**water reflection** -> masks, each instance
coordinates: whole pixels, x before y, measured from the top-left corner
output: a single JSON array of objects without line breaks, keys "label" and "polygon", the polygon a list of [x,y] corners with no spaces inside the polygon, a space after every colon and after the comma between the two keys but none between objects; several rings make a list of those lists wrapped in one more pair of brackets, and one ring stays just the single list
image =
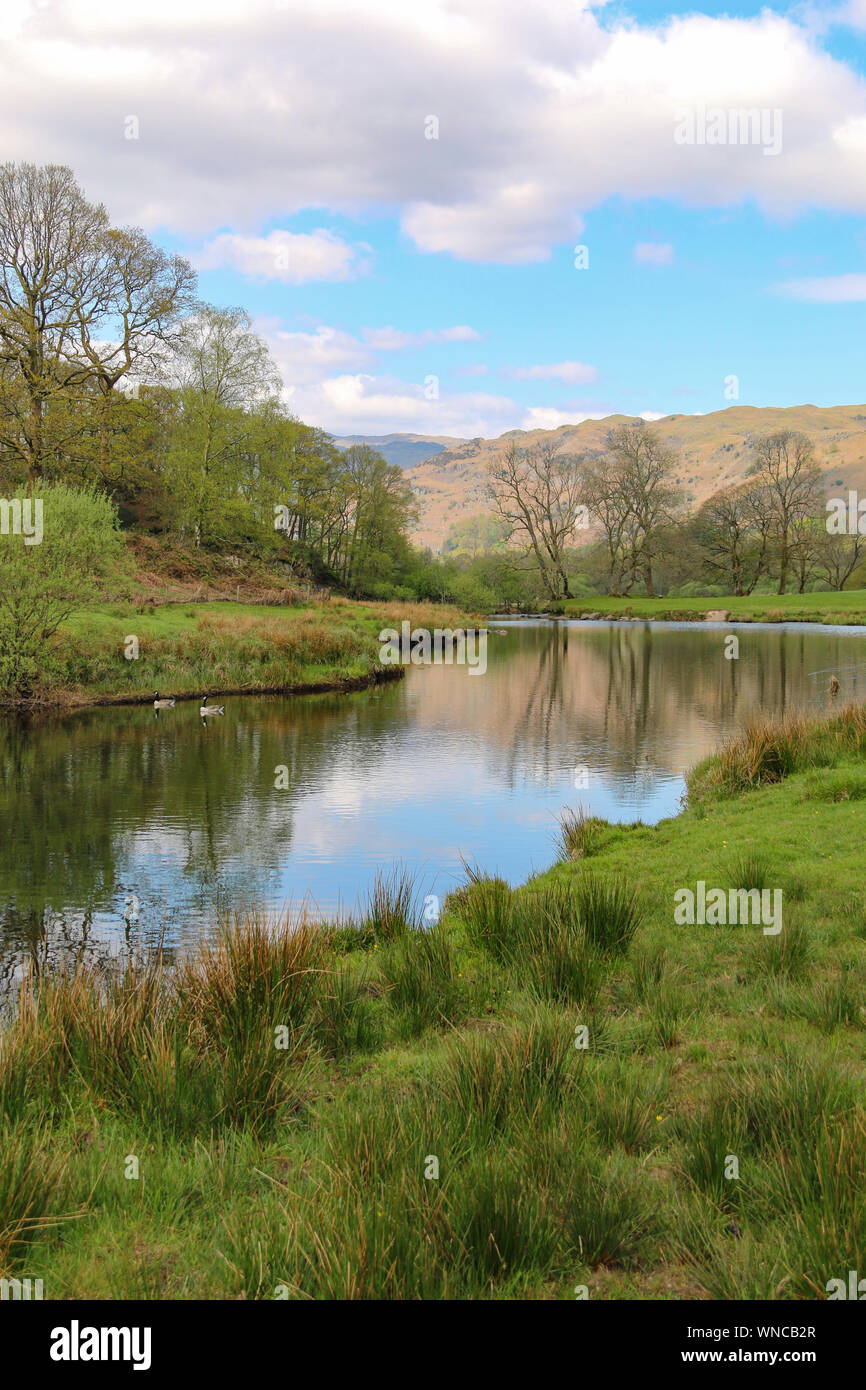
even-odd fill
[{"label": "water reflection", "polygon": [[324,912],[353,907],[379,867],[399,859],[418,871],[423,891],[444,894],[461,875],[460,855],[516,882],[550,862],[557,812],[579,801],[608,818],[654,820],[677,811],[684,771],[755,711],[827,706],[830,674],[839,672],[841,696],[866,698],[866,648],[859,630],[748,625],[738,628],[739,659],[724,659],[726,626],[496,622],[508,635],[490,637],[486,676],[451,667],[410,669],[404,682],[347,696],[229,700],[225,717],[204,726],[193,703],[162,711],[121,708],[0,722],[0,807],[4,852],[0,861],[0,938],[7,972],[24,953],[38,959],[164,939],[169,948],[213,926],[218,903],[253,898],[277,904],[309,898]]}]

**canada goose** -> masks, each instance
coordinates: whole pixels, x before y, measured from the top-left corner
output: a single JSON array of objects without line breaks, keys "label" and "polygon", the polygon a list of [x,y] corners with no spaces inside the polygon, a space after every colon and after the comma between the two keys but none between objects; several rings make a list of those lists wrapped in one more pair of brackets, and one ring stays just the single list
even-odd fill
[{"label": "canada goose", "polygon": [[155,698],[152,706],[156,709],[170,708],[174,707],[176,702],[174,698],[166,698],[160,699],[158,690],[154,690],[154,694]]},{"label": "canada goose", "polygon": [[200,714],[203,718],[208,716],[217,715],[224,715],[225,709],[224,705],[210,706],[207,705],[208,695],[202,696],[202,703],[200,707]]}]

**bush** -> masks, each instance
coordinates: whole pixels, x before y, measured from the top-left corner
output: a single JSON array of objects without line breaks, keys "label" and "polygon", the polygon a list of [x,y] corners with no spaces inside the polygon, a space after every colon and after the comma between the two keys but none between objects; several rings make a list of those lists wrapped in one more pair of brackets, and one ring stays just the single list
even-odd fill
[{"label": "bush", "polygon": [[0,691],[15,697],[27,696],[58,663],[52,640],[62,622],[77,608],[93,602],[95,593],[121,580],[126,554],[114,504],[96,490],[79,490],[57,483],[41,485],[39,497],[31,499],[22,491],[7,502],[26,525],[28,507],[35,540],[41,530],[41,539],[29,545],[24,534],[14,534],[15,517],[10,521],[8,534],[0,534]]}]

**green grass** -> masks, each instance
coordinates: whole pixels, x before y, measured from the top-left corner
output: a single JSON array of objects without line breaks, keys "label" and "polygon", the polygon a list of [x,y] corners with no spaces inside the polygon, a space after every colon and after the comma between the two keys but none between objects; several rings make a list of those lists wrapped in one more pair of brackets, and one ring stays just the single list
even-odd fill
[{"label": "green grass", "polygon": [[[380,666],[378,634],[383,628],[397,626],[405,616],[417,627],[456,627],[463,621],[457,611],[439,605],[364,603],[334,597],[331,601],[275,607],[227,602],[118,605],[75,612],[54,638],[38,698],[42,703],[70,705],[152,698],[156,688],[162,697],[196,697],[202,694],[268,691],[286,692],[354,688],[396,670]],[[130,638],[137,638],[137,657],[126,658]]]},{"label": "green grass", "polygon": [[727,610],[733,622],[788,622],[797,621],[860,625],[866,624],[866,589],[838,592],[813,592],[802,594],[763,594],[739,597],[731,596],[706,598],[686,597],[649,598],[638,596],[619,598],[604,596],[563,601],[560,606],[565,615],[576,617],[592,613],[613,617],[629,617],[651,620],[680,620],[701,619],[706,612]]},{"label": "green grass", "polygon": [[[381,881],[360,919],[322,930],[243,912],[174,973],[155,962],[112,980],[89,971],[33,979],[0,1037],[0,1271],[43,1279],[46,1298],[371,1298],[571,1299],[582,1284],[592,1299],[823,1298],[827,1281],[862,1266],[866,1210],[866,898],[863,880],[864,800],[815,797],[822,776],[859,785],[865,765],[856,716],[841,711],[836,724],[800,728],[792,759],[760,764],[760,775],[732,789],[706,768],[742,764],[739,743],[696,771],[690,805],[658,826],[604,825],[588,858],[561,861],[520,890],[476,874],[446,901],[439,923],[419,931],[412,885],[400,872]],[[755,926],[677,925],[673,894],[698,882],[782,888],[784,928],[775,938]],[[791,729],[777,724],[762,733],[783,743]]]}]

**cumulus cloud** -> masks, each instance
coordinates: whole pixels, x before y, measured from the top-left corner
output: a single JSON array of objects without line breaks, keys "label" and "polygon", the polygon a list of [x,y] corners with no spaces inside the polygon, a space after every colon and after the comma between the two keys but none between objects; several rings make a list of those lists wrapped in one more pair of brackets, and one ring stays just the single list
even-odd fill
[{"label": "cumulus cloud", "polygon": [[520,367],[507,367],[502,369],[503,376],[521,380],[558,380],[566,383],[579,384],[591,384],[597,380],[598,373],[596,367],[576,361],[564,361],[558,363],[533,365]]},{"label": "cumulus cloud", "polygon": [[669,243],[639,242],[633,247],[633,257],[636,263],[657,266],[665,266],[673,264],[675,255],[673,245]]},{"label": "cumulus cloud", "polygon": [[861,302],[866,300],[866,273],[848,273],[843,275],[795,279],[780,283],[775,287],[777,292],[790,299],[814,302],[827,303]]},{"label": "cumulus cloud", "polygon": [[368,247],[353,247],[328,230],[320,228],[310,234],[276,230],[265,236],[248,236],[232,233],[222,233],[207,242],[191,256],[198,269],[232,268],[250,277],[298,285],[312,281],[338,282],[354,278],[368,266],[363,253],[370,251]]},{"label": "cumulus cloud", "polygon": [[[420,250],[473,260],[531,263],[579,236],[585,214],[612,196],[674,198],[693,206],[724,207],[751,198],[770,215],[788,215],[806,207],[866,213],[866,88],[850,66],[821,48],[821,34],[795,17],[766,11],[745,19],[694,14],[663,22],[603,18],[586,2],[502,0],[482,7],[467,0],[430,0],[421,7],[383,0],[184,0],[128,0],[110,7],[92,0],[32,5],[13,0],[3,8],[4,81],[0,99],[0,132],[6,157],[72,163],[90,195],[105,199],[115,218],[197,239],[225,228],[234,240],[209,249],[262,270],[272,247],[257,229],[311,207],[349,214],[388,209]],[[783,111],[784,147],[773,160],[749,145],[680,145],[673,140],[677,113],[697,106],[768,108]],[[308,251],[305,273],[355,274],[358,258],[321,242]],[[138,118],[138,139],[124,138],[129,115]],[[864,13],[862,0],[848,7],[852,23]],[[428,139],[430,114],[438,119],[437,139]]]},{"label": "cumulus cloud", "polygon": [[518,426],[525,408],[508,397],[482,393],[443,393],[438,399],[429,399],[423,385],[368,373],[353,373],[329,377],[312,386],[302,386],[286,391],[289,404],[302,418],[311,419],[333,434],[408,432],[471,438],[477,436],[492,437]]}]

